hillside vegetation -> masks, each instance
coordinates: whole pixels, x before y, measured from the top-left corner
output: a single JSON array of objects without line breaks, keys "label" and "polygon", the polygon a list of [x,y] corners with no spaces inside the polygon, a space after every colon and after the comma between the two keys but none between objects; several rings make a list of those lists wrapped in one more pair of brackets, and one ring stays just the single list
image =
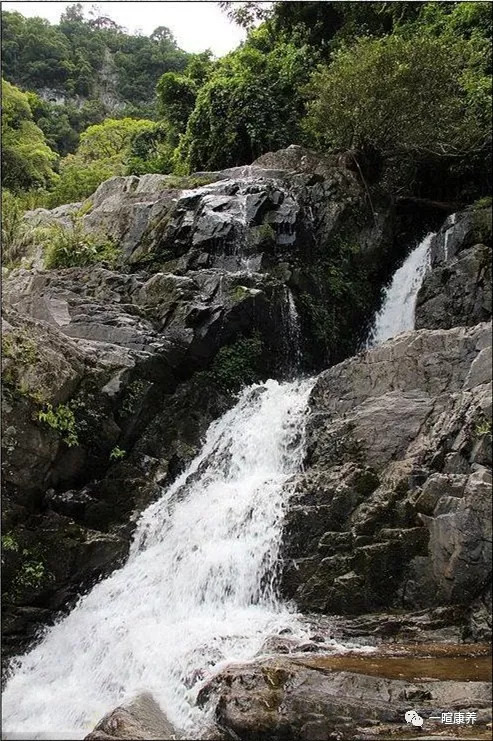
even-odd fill
[{"label": "hillside vegetation", "polygon": [[[108,17],[84,16],[81,3],[69,7],[56,27],[39,18],[25,19],[20,13],[3,13],[4,112],[2,116],[4,184],[21,207],[50,206],[86,199],[104,179],[121,174],[170,173],[180,175],[250,163],[262,154],[295,143],[336,155],[364,181],[366,187],[377,187],[393,195],[465,203],[489,194],[491,187],[491,2],[365,2],[274,2],[267,9],[255,3],[222,3],[225,12],[249,29],[246,41],[237,49],[216,61],[209,52],[189,55],[179,49],[169,30],[161,26],[149,37],[129,35]],[[50,102],[50,94],[59,95],[58,103]]]}]

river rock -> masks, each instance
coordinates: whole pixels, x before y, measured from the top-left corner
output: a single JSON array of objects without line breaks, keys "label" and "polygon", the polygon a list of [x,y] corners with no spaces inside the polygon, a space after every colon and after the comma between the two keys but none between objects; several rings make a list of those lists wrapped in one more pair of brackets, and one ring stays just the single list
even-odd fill
[{"label": "river rock", "polygon": [[84,738],[88,741],[102,741],[106,739],[131,739],[136,741],[140,739],[166,741],[183,738],[181,734],[174,728],[150,693],[143,693],[130,702],[118,707],[103,717],[92,732]]}]

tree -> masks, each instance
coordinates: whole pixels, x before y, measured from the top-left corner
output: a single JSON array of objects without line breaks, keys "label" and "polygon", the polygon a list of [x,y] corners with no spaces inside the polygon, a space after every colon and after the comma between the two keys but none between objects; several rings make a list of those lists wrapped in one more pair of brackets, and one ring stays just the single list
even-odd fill
[{"label": "tree", "polygon": [[325,148],[376,150],[385,158],[466,157],[487,149],[491,134],[487,105],[491,100],[491,82],[484,73],[488,53],[484,44],[472,44],[461,40],[429,36],[413,36],[408,39],[393,35],[381,39],[361,38],[351,46],[340,50],[334,57],[332,64],[314,75],[311,86],[312,99],[306,125],[314,141]]},{"label": "tree", "polygon": [[84,21],[84,12],[82,3],[74,3],[74,4],[67,6],[65,10],[61,15],[60,20],[61,23],[79,23]]},{"label": "tree", "polygon": [[150,36],[150,40],[160,43],[164,41],[166,42],[170,42],[174,44],[176,43],[173,35],[171,30],[164,26],[160,26],[154,30]]},{"label": "tree", "polygon": [[80,135],[80,143],[75,154],[70,154],[61,161],[59,181],[48,199],[48,206],[54,207],[63,203],[78,201],[90,196],[104,180],[114,176],[126,174],[129,160],[131,156],[131,144],[134,136],[154,130],[155,125],[153,121],[126,118],[124,119],[107,119],[103,123],[90,126]]},{"label": "tree", "polygon": [[312,60],[308,47],[297,48],[291,44],[280,42],[271,48],[268,29],[259,29],[251,34],[247,43],[218,62],[209,80],[199,89],[195,107],[188,121],[186,132],[180,144],[181,161],[191,170],[218,169],[227,166],[250,163],[264,152],[299,142],[302,136],[300,122],[305,108],[300,88],[308,81]]},{"label": "tree", "polygon": [[160,77],[157,87],[158,101],[158,111],[178,132],[182,132],[186,127],[190,115],[194,108],[198,90],[198,86],[190,77],[172,72],[168,72]]},{"label": "tree", "polygon": [[155,124],[151,121],[126,118],[122,119],[107,119],[102,123],[91,126],[81,134],[79,146],[76,155],[78,160],[83,164],[95,161],[110,160],[118,164],[122,164],[125,158],[127,148],[134,135],[145,130],[152,130]]},{"label": "tree", "polygon": [[57,158],[46,142],[42,130],[32,121],[32,114],[27,95],[6,81],[2,79],[2,163],[3,185],[13,191],[32,188],[48,186],[55,178],[55,174],[52,168]]}]

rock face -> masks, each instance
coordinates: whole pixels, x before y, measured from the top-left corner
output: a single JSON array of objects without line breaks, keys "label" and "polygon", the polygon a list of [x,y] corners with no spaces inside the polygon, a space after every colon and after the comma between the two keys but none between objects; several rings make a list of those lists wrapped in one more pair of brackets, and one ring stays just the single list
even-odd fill
[{"label": "rock face", "polygon": [[460,325],[469,326],[488,320],[492,313],[491,238],[491,209],[475,209],[454,214],[448,218],[433,240],[431,247],[431,269],[426,276],[418,296],[416,312],[416,328],[449,328]]},{"label": "rock face", "polygon": [[[474,726],[450,729],[447,739],[491,737],[491,658],[489,648],[466,642],[491,641],[492,462],[491,337],[491,314],[491,274],[485,264],[491,242],[485,227],[478,237],[478,224],[487,224],[487,215],[469,211],[448,220],[433,241],[431,267],[420,293],[415,322],[426,329],[406,333],[330,368],[319,376],[310,397],[305,468],[295,480],[295,492],[286,513],[281,591],[305,616],[311,635],[303,644],[292,634],[271,637],[253,662],[228,666],[206,684],[197,701],[213,709],[216,722],[237,738],[320,741],[348,739],[435,738],[442,733],[441,711],[473,712]],[[364,652],[329,653],[333,640],[367,647]],[[415,707],[424,721],[418,729],[405,723],[405,713]]]},{"label": "rock face", "polygon": [[140,695],[132,701],[108,713],[96,726],[93,732],[85,737],[87,741],[103,741],[107,739],[117,739],[148,740],[171,741],[182,737],[175,728],[171,725],[159,706],[150,694],[145,693]]},{"label": "rock face", "polygon": [[[4,643],[6,656],[25,647],[41,624],[51,620],[97,578],[111,571],[125,556],[136,516],[183,468],[194,455],[210,422],[228,408],[241,384],[292,372],[304,349],[317,365],[355,348],[370,309],[362,303],[348,310],[344,291],[354,292],[360,275],[374,290],[367,303],[378,302],[378,287],[364,265],[387,271],[394,234],[392,209],[382,201],[381,217],[374,219],[354,174],[303,150],[293,148],[270,155],[268,163],[179,179],[157,175],[110,179],[87,202],[31,212],[26,217],[33,228],[54,223],[68,229],[77,217],[86,231],[108,234],[122,250],[120,265],[43,270],[39,253],[30,268],[14,269],[3,282],[4,324],[3,346],[4,412],[3,418]],[[333,318],[338,313],[345,319],[340,328]]]},{"label": "rock face", "polygon": [[312,393],[308,429],[306,470],[297,480],[295,497],[287,515],[285,545],[286,565],[283,582],[284,595],[295,599],[301,610],[355,614],[390,608],[411,609],[472,602],[489,584],[491,547],[491,324],[482,324],[472,328],[411,332],[321,373]]},{"label": "rock face", "polygon": [[[306,347],[315,365],[322,367],[353,352],[362,336],[368,316],[379,302],[379,286],[392,269],[396,226],[390,202],[375,197],[375,214],[369,209],[364,191],[352,171],[336,167],[315,153],[295,147],[268,155],[269,164],[266,168],[262,163],[179,179],[163,175],[116,177],[104,182],[83,206],[81,220],[86,231],[107,234],[122,248],[127,272],[149,275],[164,274],[168,283],[185,275],[197,283],[211,282],[211,273],[257,273],[257,284],[263,277],[289,288],[293,292],[306,341]],[[29,213],[28,218],[33,227],[53,223],[67,224],[82,204],[73,204],[50,212],[42,209]],[[153,283],[154,295],[159,287]]]},{"label": "rock face", "polygon": [[[76,213],[86,231],[108,233],[122,250],[120,265],[47,271],[39,267],[13,270],[4,283],[3,531],[4,645],[7,658],[29,645],[41,627],[69,607],[81,592],[124,560],[136,517],[192,459],[210,422],[227,409],[241,385],[264,377],[329,366],[318,378],[310,398],[306,460],[286,516],[280,590],[319,626],[319,637],[301,646],[287,636],[275,636],[255,662],[227,669],[204,688],[198,701],[215,704],[215,719],[228,738],[293,740],[383,738],[404,733],[403,714],[417,699],[427,709],[462,709],[465,695],[486,730],[486,691],[483,676],[445,676],[454,667],[406,666],[405,681],[392,672],[389,654],[381,654],[375,672],[327,655],[328,636],[357,637],[373,645],[385,637],[439,641],[487,641],[491,635],[491,330],[491,274],[485,265],[489,249],[486,216],[470,211],[445,224],[433,243],[432,266],[419,295],[416,320],[420,328],[353,357],[377,306],[383,281],[393,271],[399,227],[390,204],[375,194],[372,211],[354,173],[297,146],[264,156],[252,166],[196,175],[185,181],[158,175],[110,179],[86,202],[28,214],[32,226],[57,223],[68,228]],[[172,738],[175,733],[150,697],[145,696],[105,717],[88,738]],[[421,658],[439,658],[429,645]]]}]

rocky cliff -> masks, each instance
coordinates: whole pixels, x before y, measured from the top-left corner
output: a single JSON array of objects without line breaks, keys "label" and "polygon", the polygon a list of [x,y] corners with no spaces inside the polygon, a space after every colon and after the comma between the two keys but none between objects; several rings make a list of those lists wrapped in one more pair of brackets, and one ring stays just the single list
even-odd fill
[{"label": "rocky cliff", "polygon": [[69,605],[83,587],[115,567],[125,555],[135,517],[192,458],[209,423],[229,406],[241,385],[267,376],[283,377],[304,365],[321,367],[354,351],[380,298],[378,283],[389,272],[398,225],[390,202],[381,200],[381,214],[375,217],[354,174],[298,147],[270,155],[269,163],[180,179],[154,175],[110,179],[87,202],[31,212],[26,217],[33,229],[55,224],[70,230],[75,219],[86,234],[106,234],[121,250],[118,264],[45,270],[39,249],[24,268],[13,270],[3,281],[4,330],[3,343],[4,414],[3,423],[5,645],[8,653],[26,644],[38,627]]},{"label": "rocky cliff", "polygon": [[[55,223],[69,229],[75,213],[87,234],[105,233],[121,250],[117,264],[46,270],[38,253],[29,266],[12,271],[4,281],[3,401],[3,534],[4,644],[7,656],[19,652],[85,589],[124,560],[136,517],[192,459],[210,422],[231,405],[240,386],[262,378],[322,369],[310,398],[305,466],[286,514],[280,584],[281,593],[306,615],[311,634],[304,645],[289,635],[274,636],[257,662],[228,669],[201,690],[199,702],[213,710],[218,725],[211,737],[221,737],[220,727],[242,739],[355,738],[357,724],[371,716],[380,734],[393,733],[411,696],[392,668],[402,656],[416,697],[435,705],[459,706],[467,687],[474,711],[486,710],[486,670],[467,678],[461,665],[455,686],[440,681],[456,666],[458,641],[486,641],[491,634],[488,562],[491,558],[491,283],[491,217],[485,209],[464,212],[447,221],[433,241],[431,264],[418,298],[415,330],[355,356],[381,298],[381,288],[402,254],[407,222],[387,198],[374,193],[371,205],[355,174],[298,147],[267,155],[249,167],[196,175],[184,180],[162,176],[115,178],[102,184],[88,202],[27,214],[33,229]],[[374,676],[350,663],[324,664],[333,637],[382,645]],[[409,665],[410,654],[389,653],[388,639],[425,643],[420,667]],[[432,674],[428,660],[440,656],[447,664]],[[428,648],[429,642],[455,646],[453,651]],[[96,732],[107,735],[111,717]],[[396,711],[388,711],[389,698],[395,698]]]}]

